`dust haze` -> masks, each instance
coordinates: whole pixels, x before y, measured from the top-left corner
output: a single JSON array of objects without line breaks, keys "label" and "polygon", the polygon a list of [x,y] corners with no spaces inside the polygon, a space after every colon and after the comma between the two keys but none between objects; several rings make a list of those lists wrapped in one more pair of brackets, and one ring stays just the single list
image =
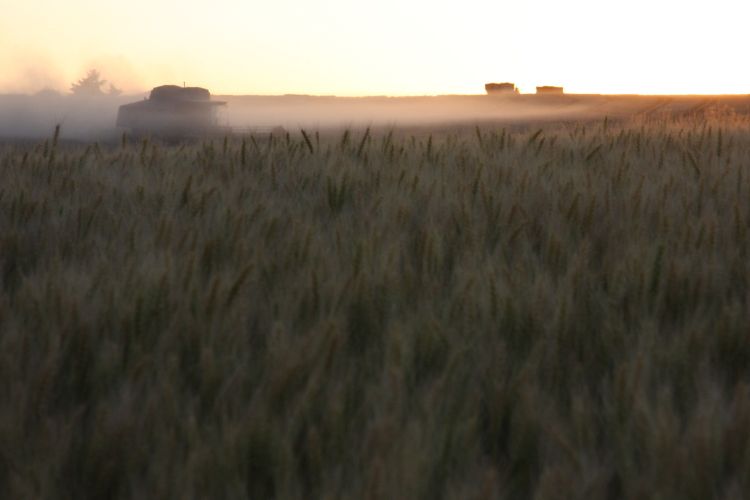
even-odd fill
[{"label": "dust haze", "polygon": [[288,128],[300,127],[317,129],[370,126],[424,126],[472,122],[534,120],[559,118],[565,116],[578,116],[587,114],[589,105],[572,102],[532,102],[521,99],[479,95],[471,95],[408,97],[340,97],[288,95],[274,97],[252,96],[219,96],[229,104],[224,111],[227,123],[235,128],[278,125]]},{"label": "dust haze", "polygon": [[[510,97],[479,95],[408,97],[336,97],[293,95],[277,96],[212,96],[212,99],[227,101],[227,106],[220,111],[219,122],[230,133],[243,134],[280,126],[290,131],[305,129],[331,129],[367,127],[440,126],[455,124],[496,123],[500,125],[552,121],[572,121],[662,112],[687,113],[715,104],[747,111],[749,101],[746,96],[724,97],[607,96],[591,95],[538,96],[523,94]],[[61,124],[61,137],[68,140],[91,141],[115,140],[124,132],[115,127],[117,111],[121,105],[145,99],[149,92],[87,98],[46,90],[32,94],[0,94],[0,140],[37,139],[51,136],[57,124]]]},{"label": "dust haze", "polygon": [[[290,130],[301,128],[311,129],[354,128],[370,126],[428,126],[470,122],[539,120],[583,117],[590,112],[591,105],[571,100],[562,102],[516,99],[505,99],[487,96],[379,97],[364,97],[360,98],[292,95],[278,96],[234,96],[218,95],[211,98],[228,102],[219,112],[219,124],[233,133],[249,133],[280,127]],[[85,98],[44,90],[32,95],[0,95],[0,137],[10,139],[47,137],[60,123],[63,138],[78,140],[102,140],[118,136],[123,132],[114,127],[119,106],[145,99],[149,92],[127,95]]]},{"label": "dust haze", "polygon": [[61,125],[61,138],[71,140],[102,140],[116,136],[117,131],[114,126],[118,107],[133,100],[134,96],[128,96],[87,98],[63,95],[50,90],[43,90],[33,95],[14,94],[0,95],[0,139],[37,139],[52,136],[57,125]]},{"label": "dust haze", "polygon": [[746,96],[658,96],[579,94],[549,95],[521,94],[517,95],[456,95],[409,97],[329,97],[294,95],[269,97],[259,96],[216,96],[229,104],[223,112],[227,124],[237,130],[247,127],[265,127],[278,125],[292,129],[299,127],[318,129],[370,126],[418,126],[422,127],[469,124],[492,124],[505,125],[568,121],[585,121],[607,117],[615,119],[638,115],[672,114],[677,115],[701,112],[714,107],[728,108],[741,113],[750,113],[750,98]]}]

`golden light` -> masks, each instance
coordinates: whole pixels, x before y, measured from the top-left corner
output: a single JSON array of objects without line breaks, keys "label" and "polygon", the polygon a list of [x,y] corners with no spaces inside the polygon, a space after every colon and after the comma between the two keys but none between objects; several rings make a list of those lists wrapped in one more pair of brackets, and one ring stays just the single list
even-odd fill
[{"label": "golden light", "polygon": [[107,78],[128,91],[142,90],[165,82],[205,85],[215,93],[377,95],[481,93],[486,81],[512,81],[529,93],[538,85],[563,85],[569,93],[750,93],[750,65],[746,64],[744,24],[750,5],[734,0],[716,0],[708,9],[704,3],[671,0],[659,1],[602,2],[590,0],[518,2],[465,1],[461,3],[425,0],[368,2],[345,0],[324,0],[314,3],[291,0],[268,2],[230,0],[200,1],[133,0],[125,6],[86,1],[31,0],[4,5],[0,25],[0,91],[32,91],[51,86],[63,90],[89,67],[97,66]]}]

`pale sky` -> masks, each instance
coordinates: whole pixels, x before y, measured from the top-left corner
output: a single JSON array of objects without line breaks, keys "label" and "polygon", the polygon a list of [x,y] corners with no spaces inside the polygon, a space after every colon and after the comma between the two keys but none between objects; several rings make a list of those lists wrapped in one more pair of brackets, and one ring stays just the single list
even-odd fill
[{"label": "pale sky", "polygon": [[424,95],[483,93],[484,82],[514,81],[524,92],[533,92],[536,85],[563,85],[569,93],[750,93],[749,33],[750,3],[746,0],[632,0],[626,1],[586,0],[484,1],[400,0],[361,1],[357,0],[276,0],[265,2],[250,0],[133,0],[126,2],[82,0],[0,0],[0,92],[32,92],[49,87],[67,91],[71,83],[93,66],[125,91],[147,90],[156,85],[170,83],[204,86],[216,94]]}]

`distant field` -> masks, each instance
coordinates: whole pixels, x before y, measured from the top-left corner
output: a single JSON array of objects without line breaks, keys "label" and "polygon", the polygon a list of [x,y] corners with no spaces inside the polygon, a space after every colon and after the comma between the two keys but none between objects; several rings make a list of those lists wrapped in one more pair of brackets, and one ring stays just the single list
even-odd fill
[{"label": "distant field", "polygon": [[344,98],[340,97],[290,96],[219,96],[228,103],[226,118],[231,125],[240,126],[244,123],[270,125],[343,128],[348,125],[362,126],[366,125],[433,126],[448,123],[473,123],[477,122],[513,124],[596,119],[668,114],[674,116],[693,115],[705,109],[724,108],[740,114],[750,114],[750,96],[663,96],[585,95],[542,96],[522,94],[515,96],[459,95],[453,96],[381,97]]},{"label": "distant field", "polygon": [[316,132],[288,127],[288,135],[266,138],[245,137],[176,145],[142,142],[75,145],[54,140],[0,145],[0,498],[472,499],[745,498],[750,488],[750,123],[744,100],[660,101],[616,116],[613,103],[600,105],[610,118],[496,124]]},{"label": "distant field", "polygon": [[[465,126],[479,123],[487,126],[506,127],[544,123],[614,119],[648,116],[669,115],[673,117],[688,116],[703,113],[705,109],[721,110],[744,115],[750,114],[750,96],[664,96],[588,95],[538,96],[529,94],[508,97],[479,95],[396,97],[338,97],[293,95],[277,96],[213,96],[218,100],[227,101],[227,107],[220,112],[220,124],[232,128],[238,134],[281,126],[295,131],[300,127],[317,130],[342,131],[347,128],[384,127],[424,127]],[[36,96],[16,95],[0,95],[0,141],[47,138],[51,136],[56,126],[61,125],[61,138],[65,140],[116,142],[123,131],[114,128],[119,105],[140,101],[145,95],[92,98],[52,95]]]}]

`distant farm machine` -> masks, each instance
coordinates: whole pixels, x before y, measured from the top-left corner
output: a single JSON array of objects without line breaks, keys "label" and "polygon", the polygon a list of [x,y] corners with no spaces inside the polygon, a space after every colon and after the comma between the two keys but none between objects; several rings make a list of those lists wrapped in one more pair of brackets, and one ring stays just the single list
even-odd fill
[{"label": "distant farm machine", "polygon": [[[485,84],[485,90],[488,95],[506,95],[504,96],[518,95],[520,92],[514,83],[506,82],[502,83],[489,83]],[[536,95],[564,95],[564,91],[563,87],[557,86],[536,86]]]},{"label": "distant farm machine", "polygon": [[503,83],[489,83],[485,84],[485,90],[488,95],[496,95],[500,94],[509,95],[514,95],[519,93],[519,91],[514,83],[505,82]]},{"label": "distant farm machine", "polygon": [[120,106],[115,126],[129,131],[135,135],[154,135],[166,137],[199,137],[209,135],[217,135],[229,132],[227,128],[219,125],[217,109],[227,104],[223,101],[213,101],[208,89],[197,87],[181,87],[174,85],[165,85],[153,88],[148,98],[142,101]]}]

